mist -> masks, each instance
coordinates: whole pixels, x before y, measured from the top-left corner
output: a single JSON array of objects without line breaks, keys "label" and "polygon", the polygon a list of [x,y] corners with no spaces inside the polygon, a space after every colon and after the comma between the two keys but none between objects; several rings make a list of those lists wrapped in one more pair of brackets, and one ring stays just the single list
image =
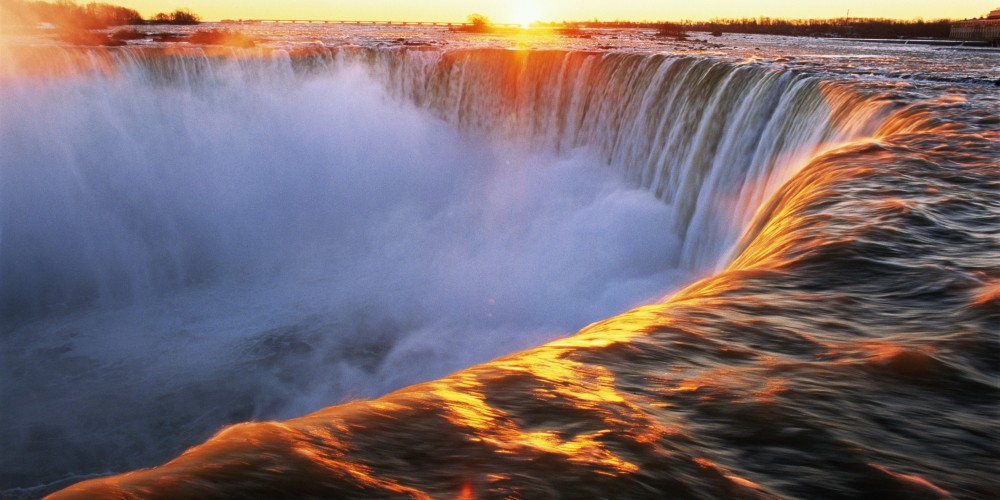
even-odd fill
[{"label": "mist", "polygon": [[40,81],[4,81],[5,104],[0,111],[0,343],[0,394],[7,407],[0,415],[3,484],[27,484],[151,465],[172,456],[233,421],[290,418],[353,398],[367,398],[567,335],[590,323],[661,296],[702,270],[670,268],[683,244],[669,231],[671,208],[652,194],[628,184],[585,148],[559,154],[529,149],[478,132],[458,130],[420,110],[392,99],[360,68],[304,77],[276,70],[255,75],[224,66],[200,79],[159,80],[141,72]]}]

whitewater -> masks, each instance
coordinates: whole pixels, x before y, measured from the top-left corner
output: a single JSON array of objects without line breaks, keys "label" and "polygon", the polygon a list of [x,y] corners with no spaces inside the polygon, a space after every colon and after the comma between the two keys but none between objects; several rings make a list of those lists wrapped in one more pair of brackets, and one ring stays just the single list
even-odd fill
[{"label": "whitewater", "polygon": [[995,51],[735,36],[695,42],[664,42],[640,31],[598,31],[579,39],[460,35],[432,28],[261,26],[244,28],[267,41],[254,50],[147,43],[96,50],[22,39],[2,44],[0,128],[0,442],[0,485],[4,498],[35,498],[60,490],[66,497],[663,497],[985,497],[997,491],[1000,354],[1000,153]]}]

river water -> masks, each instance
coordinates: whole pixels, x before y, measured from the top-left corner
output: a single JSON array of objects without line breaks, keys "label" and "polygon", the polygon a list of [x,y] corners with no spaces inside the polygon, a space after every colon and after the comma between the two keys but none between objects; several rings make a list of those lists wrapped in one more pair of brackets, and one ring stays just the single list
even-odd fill
[{"label": "river water", "polygon": [[5,498],[34,498],[87,479],[163,463],[195,446],[163,467],[74,485],[64,494],[161,497],[330,496],[495,497],[986,497],[999,490],[1000,372],[1000,101],[995,85],[1000,55],[985,49],[734,35],[665,41],[641,30],[591,31],[569,38],[533,33],[473,37],[431,27],[241,26],[263,42],[249,50],[138,42],[123,48],[78,49],[36,38],[6,39],[0,76],[0,296],[2,357],[0,486]]}]

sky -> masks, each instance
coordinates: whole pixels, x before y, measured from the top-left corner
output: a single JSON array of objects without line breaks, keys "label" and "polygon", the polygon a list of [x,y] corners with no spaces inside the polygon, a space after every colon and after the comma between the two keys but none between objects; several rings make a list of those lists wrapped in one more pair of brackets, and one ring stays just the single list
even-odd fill
[{"label": "sky", "polygon": [[837,2],[801,0],[552,0],[292,0],[265,2],[249,2],[241,0],[104,0],[138,10],[146,18],[158,12],[169,12],[179,8],[188,8],[208,22],[226,19],[287,19],[457,22],[465,20],[469,14],[479,13],[498,23],[524,23],[537,20],[550,21],[599,19],[604,20],[706,20],[714,18],[766,17],[799,19],[804,18],[835,18],[849,15],[853,17],[881,17],[899,19],[962,19],[982,16],[1000,5],[1000,0],[842,0]]}]

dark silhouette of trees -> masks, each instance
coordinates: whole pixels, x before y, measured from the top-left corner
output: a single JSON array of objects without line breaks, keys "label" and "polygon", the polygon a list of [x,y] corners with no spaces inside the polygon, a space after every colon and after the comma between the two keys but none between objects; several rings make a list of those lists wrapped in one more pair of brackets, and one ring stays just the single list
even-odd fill
[{"label": "dark silhouette of trees", "polygon": [[99,29],[115,26],[141,24],[144,20],[136,10],[103,3],[90,3],[81,5],[65,0],[55,2],[15,0],[0,0],[0,24],[11,26],[35,26],[41,23],[51,24],[61,31]]},{"label": "dark silhouette of trees", "polygon": [[94,23],[103,27],[141,24],[143,20],[142,16],[136,11],[132,9],[104,3],[90,3],[82,6],[83,15]]},{"label": "dark silhouette of trees", "polygon": [[482,29],[488,28],[492,24],[487,17],[483,16],[484,15],[474,13],[474,14],[469,15],[467,19],[469,24],[475,28]]},{"label": "dark silhouette of trees", "polygon": [[694,23],[690,29],[703,31],[755,34],[768,34],[794,36],[830,36],[860,38],[948,38],[952,21],[946,19],[927,21],[921,19],[910,21],[876,18],[846,18],[819,20],[791,20],[762,17],[760,18],[726,19],[716,19],[708,22]]},{"label": "dark silhouette of trees", "polygon": [[552,23],[542,23],[543,25],[573,33],[579,32],[580,28],[631,28],[656,29],[659,36],[675,38],[683,35],[685,31],[705,31],[717,36],[725,33],[765,34],[795,36],[870,38],[948,38],[952,21],[947,19],[927,21],[923,20],[904,21],[891,19],[845,18],[820,20],[816,19],[801,20],[760,17],[761,18],[716,19],[706,22],[683,21],[679,22],[623,21],[601,21],[596,19],[591,21]]},{"label": "dark silhouette of trees", "polygon": [[480,14],[473,13],[467,17],[467,24],[456,29],[459,31],[474,33],[488,33],[494,31],[493,23],[486,17]]},{"label": "dark silhouette of trees", "polygon": [[51,24],[61,32],[100,29],[116,26],[150,24],[193,25],[201,22],[200,16],[187,9],[179,9],[169,13],[158,13],[147,23],[136,10],[105,3],[93,2],[81,5],[68,0],[58,0],[54,2],[25,0],[0,0],[0,25],[8,26],[33,27],[43,23]]},{"label": "dark silhouette of trees", "polygon": [[197,15],[186,9],[178,9],[171,13],[157,13],[150,19],[149,24],[191,25],[195,25],[201,22],[200,16]]},{"label": "dark silhouette of trees", "polygon": [[687,38],[686,31],[686,27],[679,23],[665,22],[657,26],[658,30],[657,35],[663,37],[672,38],[676,40],[684,40]]},{"label": "dark silhouette of trees", "polygon": [[[130,40],[152,38],[161,41],[176,41],[180,36],[165,33],[159,34],[144,33],[134,29],[120,29],[110,34],[101,30],[117,26],[152,24],[190,25],[200,23],[199,16],[186,9],[179,9],[169,14],[159,13],[151,21],[145,21],[136,10],[104,3],[93,2],[81,5],[69,0],[59,0],[52,2],[33,0],[0,0],[0,27],[6,30],[32,32],[40,28],[54,28],[57,39],[70,44],[90,46],[111,46],[124,45]],[[205,43],[244,47],[253,47],[253,40],[228,33],[224,36],[209,34]]]}]

